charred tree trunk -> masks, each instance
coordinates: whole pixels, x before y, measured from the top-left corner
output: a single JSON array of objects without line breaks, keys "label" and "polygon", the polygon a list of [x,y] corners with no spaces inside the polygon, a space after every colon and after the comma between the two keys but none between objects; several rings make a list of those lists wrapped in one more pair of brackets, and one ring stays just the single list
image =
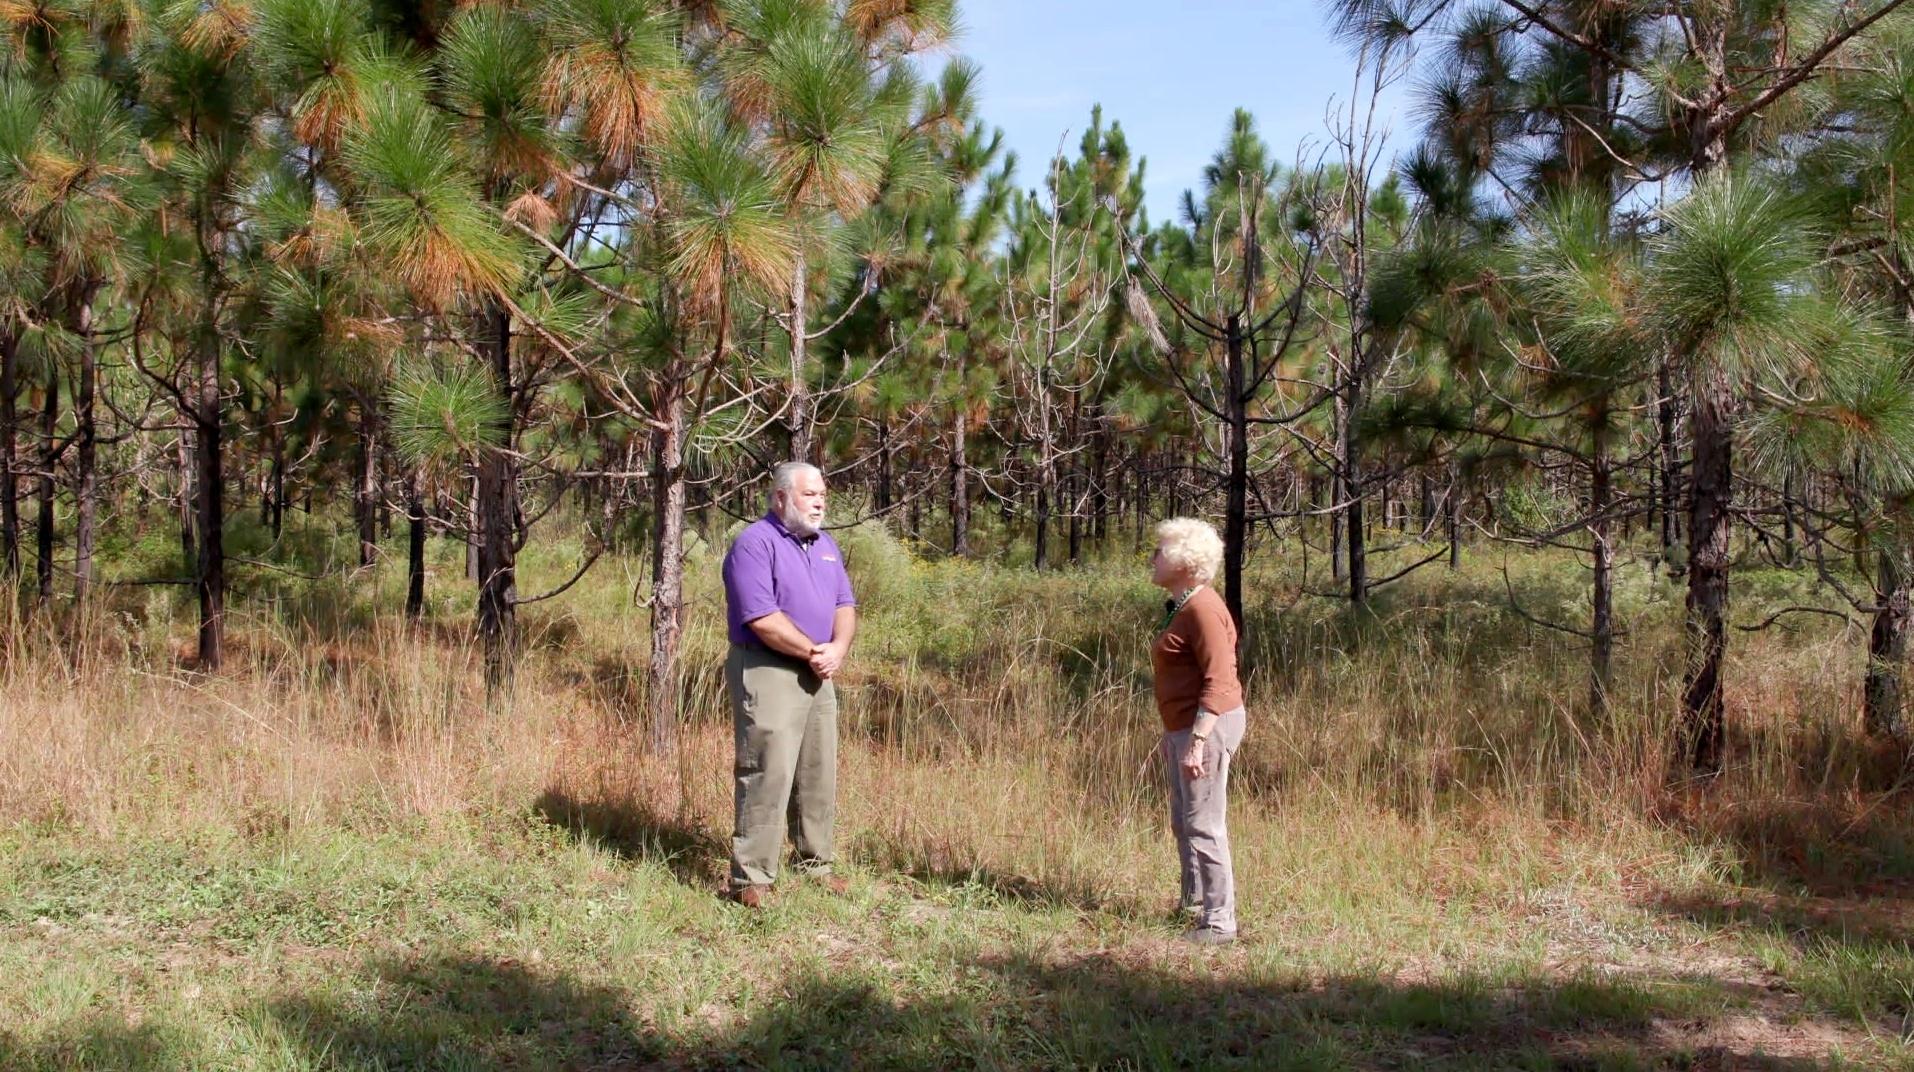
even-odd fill
[{"label": "charred tree trunk", "polygon": [[1048,530],[1050,503],[1048,488],[1040,485],[1037,490],[1035,502],[1035,527],[1033,565],[1036,570],[1041,571],[1047,568]]},{"label": "charred tree trunk", "polygon": [[17,418],[19,337],[16,324],[9,320],[0,330],[0,472],[4,472],[4,484],[0,488],[0,554],[4,555],[5,577],[11,582],[18,582],[21,571],[17,485]]},{"label": "charred tree trunk", "polygon": [[1444,506],[1447,535],[1449,545],[1448,568],[1453,571],[1459,570],[1462,543],[1461,506],[1460,502],[1463,490],[1459,472],[1452,469],[1449,488]]},{"label": "charred tree trunk", "polygon": [[1339,462],[1344,536],[1346,541],[1347,588],[1351,604],[1359,609],[1367,606],[1369,583],[1366,559],[1366,527],[1364,517],[1364,485],[1360,467],[1360,448],[1356,415],[1359,411],[1361,382],[1352,376],[1346,387],[1347,404],[1342,413]]},{"label": "charred tree trunk", "polygon": [[405,613],[408,618],[416,620],[422,616],[425,591],[425,557],[427,530],[427,518],[417,473],[409,474],[405,483],[405,497],[408,525],[408,555],[407,590]]},{"label": "charred tree trunk", "polygon": [[75,475],[74,596],[76,605],[84,605],[88,599],[93,580],[98,505],[96,396],[97,382],[97,346],[93,332],[95,286],[89,282],[79,285],[71,326],[79,341],[79,366],[75,389]]},{"label": "charred tree trunk", "polygon": [[224,509],[222,419],[219,340],[209,311],[200,342],[194,418],[195,440],[194,444],[197,556],[196,583],[200,612],[199,635],[199,667],[209,672],[220,668],[223,655],[223,614],[225,591],[223,540]]},{"label": "charred tree trunk", "polygon": [[1864,726],[1869,734],[1884,739],[1905,740],[1903,671],[1906,663],[1910,622],[1914,620],[1914,579],[1905,560],[1906,549],[1897,542],[1881,548],[1877,554],[1876,598],[1879,606],[1872,623],[1864,685]]},{"label": "charred tree trunk", "polygon": [[57,368],[48,367],[41,412],[41,442],[37,480],[36,575],[38,599],[42,605],[50,603],[53,592],[53,558],[55,527],[55,475],[58,459],[58,424],[60,383]]},{"label": "charred tree trunk", "polygon": [[1243,564],[1247,532],[1248,472],[1248,405],[1250,392],[1247,388],[1244,329],[1240,313],[1232,313],[1225,325],[1228,403],[1228,464],[1224,542],[1225,602],[1241,637],[1243,628]]},{"label": "charred tree trunk", "polygon": [[1716,368],[1699,369],[1692,400],[1694,459],[1690,481],[1688,588],[1686,602],[1688,669],[1683,696],[1683,744],[1688,762],[1698,771],[1713,773],[1721,769],[1725,727],[1722,674],[1726,645],[1725,622],[1729,591],[1732,490],[1732,393],[1724,375]]},{"label": "charred tree trunk", "polygon": [[511,452],[515,416],[510,313],[496,304],[485,312],[490,337],[490,379],[501,404],[503,426],[495,430],[499,442],[497,448],[483,448],[479,451],[477,488],[478,540],[478,597],[477,624],[481,639],[488,688],[496,690],[510,683],[516,651],[515,585],[517,461]]}]

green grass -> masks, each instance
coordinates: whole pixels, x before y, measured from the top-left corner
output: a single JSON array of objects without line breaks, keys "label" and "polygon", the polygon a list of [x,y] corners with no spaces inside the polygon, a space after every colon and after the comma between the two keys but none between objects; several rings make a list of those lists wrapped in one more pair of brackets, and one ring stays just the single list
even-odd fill
[{"label": "green grass", "polygon": [[[8,1068],[379,1068],[624,1067],[653,1060],[691,1067],[1145,1067],[1334,1068],[1417,1049],[1431,1068],[1543,1067],[1611,1042],[1658,1060],[1646,1031],[1657,1019],[1706,1017],[1734,1007],[1735,995],[1703,977],[1654,979],[1551,972],[1530,958],[1482,948],[1475,912],[1419,922],[1400,921],[1386,903],[1345,909],[1337,924],[1373,939],[1331,950],[1269,930],[1235,951],[1199,955],[1170,944],[1170,919],[1131,919],[1013,898],[983,887],[859,871],[846,899],[799,885],[755,917],[679,881],[665,860],[629,857],[544,823],[500,814],[465,825],[364,835],[335,832],[193,843],[145,839],[105,846],[80,837],[15,837],[3,846],[13,868],[0,902]],[[1466,951],[1433,978],[1408,979],[1398,949],[1417,938],[1451,940]]]}]

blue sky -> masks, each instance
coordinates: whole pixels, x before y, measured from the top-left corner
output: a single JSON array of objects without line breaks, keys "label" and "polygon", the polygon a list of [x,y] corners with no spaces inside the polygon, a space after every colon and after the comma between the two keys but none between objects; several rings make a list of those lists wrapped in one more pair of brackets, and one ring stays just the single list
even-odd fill
[{"label": "blue sky", "polygon": [[[1291,164],[1301,140],[1310,138],[1319,150],[1326,140],[1325,107],[1331,98],[1347,99],[1355,61],[1345,43],[1331,38],[1319,0],[966,0],[959,6],[963,29],[954,49],[982,66],[981,111],[986,121],[1004,129],[1007,145],[1018,153],[1018,184],[1032,188],[1066,131],[1065,151],[1072,154],[1095,104],[1102,103],[1106,122],[1120,121],[1133,153],[1147,157],[1146,202],[1152,224],[1172,218],[1181,190],[1198,186],[1201,169],[1220,146],[1234,106],[1249,108],[1278,159]],[[1406,87],[1399,83],[1377,111],[1401,146],[1413,140],[1412,117],[1402,105]]]}]

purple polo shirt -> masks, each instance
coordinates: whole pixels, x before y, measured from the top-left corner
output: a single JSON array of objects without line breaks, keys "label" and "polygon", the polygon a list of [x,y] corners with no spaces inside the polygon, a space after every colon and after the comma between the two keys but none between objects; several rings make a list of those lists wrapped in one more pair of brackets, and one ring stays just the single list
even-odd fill
[{"label": "purple polo shirt", "polygon": [[790,532],[775,514],[769,514],[740,531],[723,561],[729,638],[733,644],[763,645],[746,623],[782,610],[804,634],[817,644],[832,640],[836,608],[856,605],[840,548],[827,533],[803,539]]}]

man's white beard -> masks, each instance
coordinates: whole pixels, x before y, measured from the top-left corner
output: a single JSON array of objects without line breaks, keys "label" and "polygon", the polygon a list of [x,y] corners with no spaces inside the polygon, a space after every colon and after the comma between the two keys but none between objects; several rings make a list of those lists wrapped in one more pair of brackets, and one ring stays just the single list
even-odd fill
[{"label": "man's white beard", "polygon": [[815,524],[805,518],[800,508],[788,502],[780,512],[780,519],[789,531],[801,537],[809,537],[817,534],[822,525],[822,516]]}]

